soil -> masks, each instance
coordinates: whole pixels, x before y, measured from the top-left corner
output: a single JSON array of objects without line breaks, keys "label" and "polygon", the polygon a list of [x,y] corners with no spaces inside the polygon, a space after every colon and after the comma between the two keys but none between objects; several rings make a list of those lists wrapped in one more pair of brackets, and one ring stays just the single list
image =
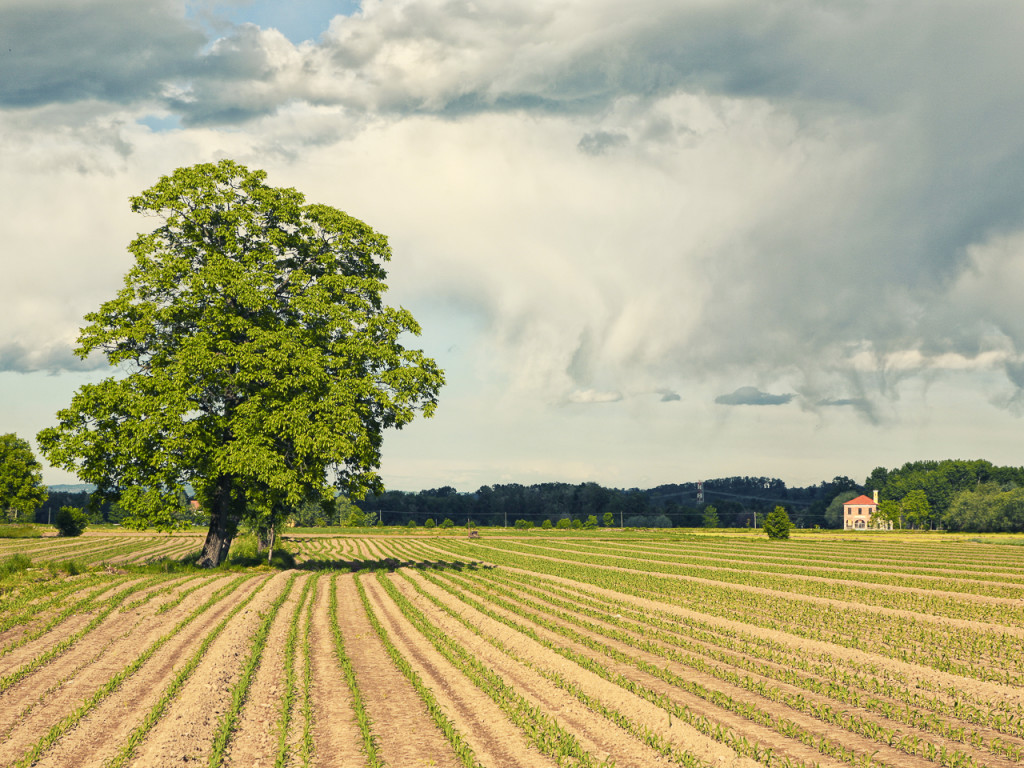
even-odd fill
[{"label": "soil", "polygon": [[403,674],[394,666],[369,622],[355,587],[354,575],[344,574],[337,578],[338,617],[347,652],[353,664],[360,692],[377,738],[379,754],[389,766],[437,766],[441,768],[459,768],[461,764],[450,745],[430,718],[425,705]]}]

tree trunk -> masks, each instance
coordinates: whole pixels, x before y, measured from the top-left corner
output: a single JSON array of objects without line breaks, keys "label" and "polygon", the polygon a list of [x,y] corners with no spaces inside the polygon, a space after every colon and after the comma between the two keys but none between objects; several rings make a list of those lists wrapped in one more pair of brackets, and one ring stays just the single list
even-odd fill
[{"label": "tree trunk", "polygon": [[271,529],[270,541],[268,548],[268,556],[267,561],[268,567],[271,563],[273,550],[276,539],[276,526]]},{"label": "tree trunk", "polygon": [[196,563],[198,567],[211,568],[221,565],[227,557],[230,546],[237,529],[239,519],[235,509],[235,499],[233,499],[233,477],[223,476],[218,479],[214,494],[210,525],[201,556]]}]

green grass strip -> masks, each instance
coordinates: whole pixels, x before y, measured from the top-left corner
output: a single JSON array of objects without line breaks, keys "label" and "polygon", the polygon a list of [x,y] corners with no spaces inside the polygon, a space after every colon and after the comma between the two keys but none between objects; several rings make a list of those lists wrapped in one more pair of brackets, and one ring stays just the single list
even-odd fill
[{"label": "green grass strip", "polygon": [[433,720],[450,744],[465,768],[483,768],[471,747],[466,743],[461,734],[446,715],[438,702],[421,678],[390,640],[385,629],[373,611],[364,588],[356,575],[356,586],[365,611],[371,624],[389,656],[420,696]]},{"label": "green grass strip", "polygon": [[27,751],[20,760],[13,764],[13,768],[26,768],[32,764],[109,695],[113,693],[147,661],[158,650],[186,626],[224,597],[239,587],[249,577],[241,576],[217,591],[202,605],[197,608],[167,633],[156,640],[133,661],[113,677],[103,686],[86,699],[73,711],[56,724]]},{"label": "green grass strip", "polygon": [[266,579],[255,590],[229,612],[204,639],[196,651],[164,691],[160,699],[151,709],[144,720],[130,735],[127,743],[115,757],[105,763],[104,768],[122,768],[135,756],[135,752],[147,734],[163,716],[170,704],[191,676],[202,660],[210,646],[217,638],[230,621],[256,597],[270,580]]},{"label": "green grass strip", "polygon": [[351,661],[347,654],[337,618],[337,573],[331,577],[329,608],[329,621],[335,644],[335,653],[351,694],[353,707],[362,736],[364,750],[369,768],[384,768],[385,764],[383,760],[377,753],[376,737],[373,733],[371,720],[365,708]]}]

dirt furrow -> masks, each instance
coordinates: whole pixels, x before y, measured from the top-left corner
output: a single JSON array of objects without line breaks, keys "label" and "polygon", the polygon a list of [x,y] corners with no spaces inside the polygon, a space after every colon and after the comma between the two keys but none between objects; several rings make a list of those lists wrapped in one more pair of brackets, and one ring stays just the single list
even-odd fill
[{"label": "dirt furrow", "polygon": [[956,689],[965,690],[984,701],[996,700],[1015,706],[1021,702],[1021,694],[1018,688],[993,682],[961,677],[950,673],[881,655],[800,636],[777,629],[771,629],[692,610],[669,602],[640,597],[554,575],[542,574],[520,568],[502,566],[503,572],[519,573],[584,591],[589,595],[627,602],[647,610],[657,610],[686,619],[693,619],[734,632],[738,632],[777,642],[809,654],[827,654],[840,657],[870,668],[890,669],[900,674],[913,685],[929,691]]},{"label": "dirt furrow", "polygon": [[[551,669],[555,669],[605,700],[612,702],[624,712],[666,735],[677,729],[680,747],[719,765],[724,751],[728,761],[737,757],[732,750],[687,726],[669,718],[665,711],[586,670],[501,623],[489,618],[433,585],[424,585],[427,590],[438,596],[477,625],[519,652]],[[776,754],[812,765],[835,768],[843,765],[796,741],[714,705],[637,669],[633,665],[601,658],[601,665],[612,674],[619,674],[669,698],[692,713],[719,723],[751,741],[774,750]],[[596,652],[500,608],[492,605],[494,612],[533,629],[540,638],[592,658],[600,658]],[[467,633],[448,619],[444,631]]]},{"label": "dirt furrow", "polygon": [[[573,695],[557,687],[538,673],[513,659],[505,653],[478,638],[462,625],[419,596],[416,606],[430,617],[430,621],[463,645],[472,648],[475,657],[498,675],[530,703],[551,714],[560,726],[574,735],[584,750],[598,760],[613,758],[616,766],[646,766],[669,765],[668,761],[648,746],[588,708]],[[402,580],[396,584],[410,600],[417,599],[410,585]],[[581,670],[576,665],[569,679],[579,683]],[[511,630],[503,626],[503,631],[493,635],[504,641]],[[667,717],[663,712],[658,722],[660,727],[665,727]],[[537,647],[536,653],[542,657],[546,649]],[[474,616],[473,623],[479,626],[478,617]],[[616,699],[616,707],[622,703]]]},{"label": "dirt furrow", "polygon": [[484,765],[506,768],[539,768],[556,764],[540,754],[519,729],[511,723],[499,707],[441,655],[402,616],[374,579],[366,579],[364,583],[375,614],[385,628],[391,641],[429,688],[446,714]]},{"label": "dirt furrow", "polygon": [[314,765],[326,768],[336,766],[364,766],[366,756],[359,750],[362,739],[360,730],[355,721],[350,693],[335,654],[333,637],[329,622],[330,577],[324,577],[318,586],[312,621],[310,646],[312,655],[314,730],[315,751],[313,757]]},{"label": "dirt furrow", "polygon": [[[187,660],[190,651],[231,608],[259,585],[261,579],[251,579],[195,619],[157,650],[137,672],[126,680],[119,689],[103,700],[38,761],[37,765],[62,766],[80,766],[98,764],[112,756],[157,699],[177,668]],[[177,608],[120,638],[98,664],[90,665],[86,674],[75,679],[69,689],[47,699],[44,706],[33,710],[31,719],[18,726],[2,749],[11,751],[8,760],[19,756],[55,724],[126,666],[161,636],[172,630],[174,626],[210,596],[201,590],[192,594]]]},{"label": "dirt furrow", "polygon": [[[154,614],[161,601],[157,599],[125,613],[116,610],[94,629],[65,652],[31,673],[0,695],[0,734],[10,734],[28,709],[35,713],[32,717],[41,716],[44,709],[59,712],[61,706],[70,707],[108,680],[112,669],[117,669],[131,661],[148,638],[155,639],[162,633],[165,620],[154,620]],[[194,607],[204,601],[217,587],[211,586],[192,595],[189,604]],[[166,585],[157,584],[150,591],[157,590]]]},{"label": "dirt furrow", "polygon": [[393,768],[432,764],[446,768],[457,768],[461,765],[452,749],[431,719],[424,704],[410,684],[390,660],[368,620],[357,592],[353,575],[342,575],[337,580],[338,617],[347,652],[355,670],[359,688],[379,742],[378,752],[387,764]]},{"label": "dirt furrow", "polygon": [[278,741],[277,725],[281,714],[281,698],[284,692],[284,652],[292,616],[297,608],[304,580],[311,576],[304,576],[296,580],[289,595],[273,620],[261,660],[229,744],[227,764],[244,766],[273,764],[276,756]]},{"label": "dirt furrow", "polygon": [[[265,613],[287,584],[288,572],[275,574],[250,605],[235,617],[209,648],[207,653],[184,687],[143,742],[131,764],[136,768],[162,768],[169,765],[206,764],[211,753],[216,728],[221,717],[230,705],[232,689],[241,673],[252,638]],[[194,645],[187,653],[186,658],[194,651]]]},{"label": "dirt furrow", "polygon": [[[863,754],[875,754],[879,760],[889,765],[930,765],[924,758],[897,750],[881,742],[825,722],[779,702],[775,702],[746,689],[659,655],[638,649],[628,644],[578,626],[572,626],[573,630],[581,635],[648,663],[668,670],[690,682],[696,683],[709,690],[722,692],[736,701],[756,706],[774,717],[786,718],[812,733],[826,735]],[[769,685],[785,693],[800,697],[810,702],[829,705],[901,733],[912,733],[945,749],[965,752],[991,768],[1013,768],[1013,762],[988,752],[980,752],[967,745],[887,720],[880,715],[857,707],[847,706],[810,692],[797,689],[784,683],[768,680]],[[586,617],[581,618],[607,628],[618,629]],[[536,598],[524,597],[528,607]],[[751,674],[752,679],[764,681],[760,676]]]}]

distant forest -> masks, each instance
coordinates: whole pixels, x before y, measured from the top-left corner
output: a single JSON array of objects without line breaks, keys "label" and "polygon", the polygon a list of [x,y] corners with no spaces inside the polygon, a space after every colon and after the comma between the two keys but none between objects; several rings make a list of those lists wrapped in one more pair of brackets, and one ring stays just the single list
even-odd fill
[{"label": "distant forest", "polygon": [[[457,525],[500,526],[565,526],[688,527],[740,528],[760,526],[765,515],[779,505],[785,508],[797,528],[839,528],[842,524],[842,502],[878,489],[880,500],[894,506],[898,527],[974,531],[1024,531],[1024,467],[1000,467],[983,460],[912,461],[892,470],[878,466],[861,484],[844,475],[808,487],[789,487],[780,479],[765,477],[734,477],[660,486],[644,490],[607,488],[592,482],[576,484],[560,483],[485,485],[474,492],[462,493],[449,486],[416,492],[391,491],[350,503],[346,498],[322,504],[308,504],[295,511],[293,518],[298,525],[380,524],[390,526],[443,524],[446,519]],[[51,489],[48,501],[36,512],[36,522],[48,522],[61,506],[89,507],[90,493]],[[115,503],[92,510],[93,521],[119,522],[122,514]],[[202,514],[194,521],[203,525]]]}]

